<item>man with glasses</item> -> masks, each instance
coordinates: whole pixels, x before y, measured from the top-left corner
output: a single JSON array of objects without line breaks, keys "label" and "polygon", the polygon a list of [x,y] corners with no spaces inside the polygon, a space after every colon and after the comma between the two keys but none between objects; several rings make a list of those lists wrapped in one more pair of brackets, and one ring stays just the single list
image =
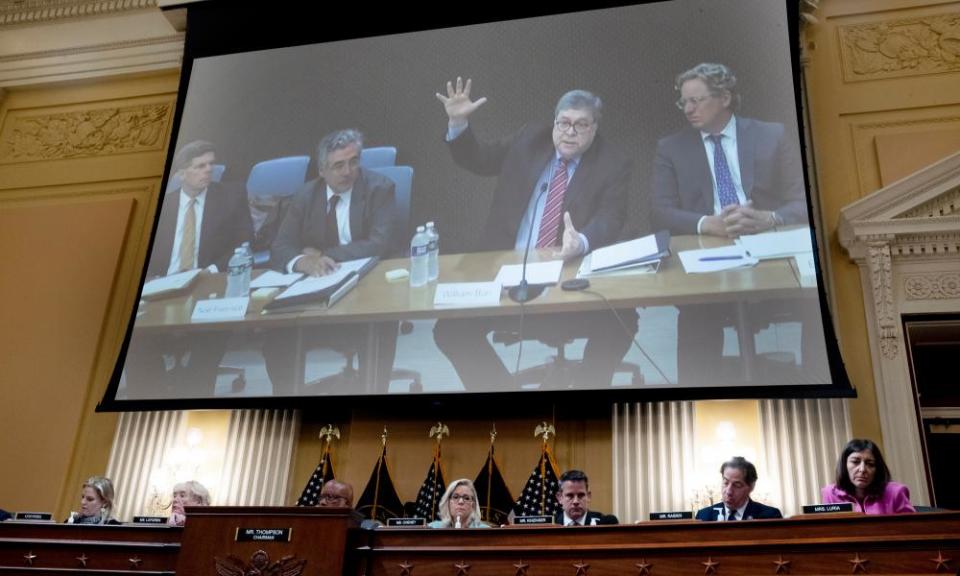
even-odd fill
[{"label": "man with glasses", "polygon": [[320,493],[317,506],[321,507],[353,507],[353,490],[352,485],[332,479],[324,483]]},{"label": "man with glasses", "polygon": [[[721,236],[730,238],[772,230],[781,225],[806,224],[807,212],[799,152],[792,137],[781,124],[761,121],[736,115],[740,101],[735,74],[724,64],[702,63],[676,76],[675,87],[680,97],[676,103],[690,126],[658,141],[654,170],[653,187],[654,222],[676,234]],[[679,307],[678,328],[678,382],[682,385],[707,385],[728,379],[720,368],[723,348],[723,326],[736,323],[736,307],[728,304],[692,304]],[[823,349],[822,343],[804,342],[804,353]],[[750,310],[754,317],[762,316],[758,308]],[[814,331],[804,330],[806,336],[815,337]],[[819,309],[811,310],[802,314],[819,314]],[[825,359],[814,361],[825,367]]]},{"label": "man with glasses", "polygon": [[585,473],[579,470],[568,470],[559,477],[560,486],[556,496],[562,509],[556,513],[555,523],[561,526],[579,526],[612,525],[620,523],[615,515],[607,515],[587,509],[591,499],[588,479]]},{"label": "man with glasses", "polygon": [[[363,135],[357,130],[347,129],[333,132],[323,137],[317,147],[318,178],[307,182],[296,194],[284,217],[271,248],[271,266],[285,272],[300,272],[310,276],[323,276],[336,270],[342,261],[385,255],[391,249],[390,242],[395,211],[394,202],[395,185],[389,178],[360,167],[360,156],[363,145]],[[275,395],[291,393],[297,376],[296,329],[272,331],[265,339],[263,354]],[[300,350],[318,347],[335,347],[345,344],[362,352],[368,326],[361,324],[304,328]],[[397,330],[394,323],[377,332],[382,340],[381,370],[392,365]]]},{"label": "man with glasses", "polygon": [[[494,142],[479,142],[467,118],[486,102],[486,98],[471,100],[471,80],[447,82],[446,94],[437,94],[448,116],[447,141],[454,163],[481,176],[499,176],[479,248],[483,250],[510,250],[539,249],[556,258],[570,260],[617,241],[626,215],[630,164],[626,157],[598,134],[602,110],[601,98],[581,89],[568,92],[558,100],[551,124],[529,124],[511,137]],[[634,309],[619,311],[620,321],[610,311],[556,315],[535,315],[526,318],[523,337],[545,333],[587,339],[582,366],[574,380],[585,384],[606,385],[612,381],[613,373],[628,350],[636,329],[637,316]],[[466,388],[474,390],[502,390],[511,388],[513,379],[485,336],[492,331],[517,331],[520,326],[518,317],[438,320],[434,332],[435,342],[453,364]]]}]

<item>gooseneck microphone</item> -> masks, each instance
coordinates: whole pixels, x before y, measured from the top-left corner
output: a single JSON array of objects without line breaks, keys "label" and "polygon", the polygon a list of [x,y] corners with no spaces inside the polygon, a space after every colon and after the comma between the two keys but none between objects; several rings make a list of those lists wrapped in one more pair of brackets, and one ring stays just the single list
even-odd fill
[{"label": "gooseneck microphone", "polygon": [[508,295],[513,302],[523,303],[531,300],[542,294],[546,287],[539,285],[529,286],[526,277],[527,263],[531,241],[533,234],[533,226],[536,212],[536,208],[542,196],[548,190],[548,186],[545,181],[541,186],[534,203],[534,212],[531,216],[530,225],[524,253],[520,283],[508,290]]}]

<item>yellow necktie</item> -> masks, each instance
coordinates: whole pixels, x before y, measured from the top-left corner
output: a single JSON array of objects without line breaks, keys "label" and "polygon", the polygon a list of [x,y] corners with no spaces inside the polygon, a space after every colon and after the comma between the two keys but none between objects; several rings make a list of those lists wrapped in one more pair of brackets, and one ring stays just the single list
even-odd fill
[{"label": "yellow necktie", "polygon": [[192,270],[195,266],[196,240],[196,199],[192,198],[188,203],[186,212],[183,220],[183,224],[179,254],[180,264],[180,271]]}]

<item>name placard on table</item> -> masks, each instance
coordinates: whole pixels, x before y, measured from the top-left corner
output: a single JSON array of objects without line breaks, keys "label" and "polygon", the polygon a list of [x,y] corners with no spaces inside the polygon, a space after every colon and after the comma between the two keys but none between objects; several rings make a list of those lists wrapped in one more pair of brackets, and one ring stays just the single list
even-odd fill
[{"label": "name placard on table", "polygon": [[15,520],[32,521],[38,521],[49,522],[53,521],[52,514],[44,512],[17,512],[14,518]]},{"label": "name placard on table", "polygon": [[400,517],[398,518],[387,518],[387,527],[423,527],[427,524],[425,518],[407,517]]},{"label": "name placard on table", "polygon": [[168,518],[163,516],[133,516],[132,523],[136,524],[159,525],[164,525],[168,522]]},{"label": "name placard on table", "polygon": [[654,521],[677,520],[693,520],[693,515],[691,511],[674,511],[672,512],[654,512],[649,514],[649,520]]},{"label": "name placard on table", "polygon": [[249,297],[240,297],[236,298],[227,298],[204,300],[197,302],[193,311],[191,318],[191,322],[210,322],[230,320],[241,320],[245,317],[247,308],[249,303]]},{"label": "name placard on table", "polygon": [[252,528],[238,527],[236,530],[235,541],[240,542],[262,541],[275,542],[290,542],[292,535],[292,528]]},{"label": "name placard on table", "polygon": [[513,523],[517,525],[548,525],[554,523],[554,517],[547,515],[537,515],[535,516],[521,516],[515,517]]},{"label": "name placard on table", "polygon": [[818,514],[844,512],[853,512],[853,503],[837,503],[835,504],[829,504],[807,505],[803,506],[803,514]]}]

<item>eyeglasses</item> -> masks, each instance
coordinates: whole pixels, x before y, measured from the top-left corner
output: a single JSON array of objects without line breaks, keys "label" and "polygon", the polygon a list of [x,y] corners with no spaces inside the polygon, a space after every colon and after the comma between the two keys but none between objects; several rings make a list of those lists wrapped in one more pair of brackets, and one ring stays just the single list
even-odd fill
[{"label": "eyeglasses", "polygon": [[470,495],[460,495],[454,494],[450,496],[450,500],[463,502],[466,503],[470,503],[474,501],[474,497]]},{"label": "eyeglasses", "polygon": [[676,101],[675,104],[679,110],[684,110],[688,104],[693,104],[695,108],[713,96],[712,94],[708,94],[703,96],[686,98],[682,98]]},{"label": "eyeglasses", "polygon": [[346,497],[342,496],[326,494],[322,494],[318,497],[320,501],[346,501]]},{"label": "eyeglasses", "polygon": [[565,119],[555,120],[555,127],[562,132],[568,132],[572,127],[575,134],[580,134],[585,132],[591,128],[595,123],[584,120],[580,120],[571,123],[569,120]]}]

